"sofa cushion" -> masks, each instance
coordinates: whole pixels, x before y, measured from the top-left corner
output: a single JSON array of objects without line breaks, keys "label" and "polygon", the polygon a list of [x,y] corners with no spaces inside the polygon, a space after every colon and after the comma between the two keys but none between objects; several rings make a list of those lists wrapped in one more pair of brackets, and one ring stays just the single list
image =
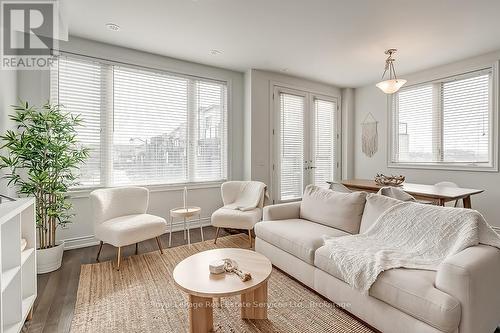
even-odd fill
[{"label": "sofa cushion", "polygon": [[323,245],[323,234],[331,237],[348,235],[346,232],[302,219],[285,219],[287,220],[265,221],[260,222],[255,225],[255,233],[257,237],[291,254],[312,265],[314,262],[314,254],[316,250]]},{"label": "sofa cushion", "polygon": [[392,198],[378,194],[373,194],[371,193],[366,196],[366,201],[363,214],[361,220],[360,228],[359,232],[362,233],[369,229],[373,225],[380,215],[386,211],[386,210],[395,205],[402,202],[402,201]]},{"label": "sofa cushion", "polygon": [[364,209],[366,192],[341,193],[322,188],[312,185],[308,185],[304,191],[300,209],[300,217],[311,221],[339,229],[353,234],[358,233],[362,215]]},{"label": "sofa cushion", "polygon": [[[399,269],[391,269],[380,274],[376,281],[369,290],[369,295],[382,301],[444,332],[454,332],[457,328],[459,324],[461,315],[461,309],[460,304],[456,299],[434,287],[436,272],[431,271],[408,269],[401,268]],[[314,263],[318,268],[343,281],[340,273],[329,257],[329,251],[327,246],[323,246],[316,251]]]}]

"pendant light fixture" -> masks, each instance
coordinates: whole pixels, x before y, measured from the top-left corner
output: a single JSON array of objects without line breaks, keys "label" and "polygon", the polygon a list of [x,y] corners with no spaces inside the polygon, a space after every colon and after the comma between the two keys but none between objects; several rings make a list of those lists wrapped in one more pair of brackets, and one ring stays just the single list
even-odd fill
[{"label": "pendant light fixture", "polygon": [[[385,69],[382,76],[382,81],[376,84],[377,87],[387,94],[392,94],[398,91],[407,81],[407,80],[397,78],[393,63],[395,60],[392,55],[398,50],[396,49],[389,49],[384,53],[388,55],[385,65]],[[385,75],[388,70],[389,72],[389,80],[384,80]]]}]

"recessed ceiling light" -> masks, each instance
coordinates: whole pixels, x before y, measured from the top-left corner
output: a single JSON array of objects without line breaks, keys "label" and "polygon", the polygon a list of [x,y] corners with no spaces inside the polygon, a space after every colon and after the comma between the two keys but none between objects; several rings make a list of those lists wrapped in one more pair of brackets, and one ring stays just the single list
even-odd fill
[{"label": "recessed ceiling light", "polygon": [[218,55],[222,53],[222,51],[216,49],[212,49],[211,51],[210,49],[210,54],[213,55]]},{"label": "recessed ceiling light", "polygon": [[112,23],[108,23],[105,25],[109,30],[114,31],[118,31],[122,28],[116,24]]},{"label": "recessed ceiling light", "polygon": [[289,70],[289,68],[282,68],[281,71],[284,72],[288,72]]}]

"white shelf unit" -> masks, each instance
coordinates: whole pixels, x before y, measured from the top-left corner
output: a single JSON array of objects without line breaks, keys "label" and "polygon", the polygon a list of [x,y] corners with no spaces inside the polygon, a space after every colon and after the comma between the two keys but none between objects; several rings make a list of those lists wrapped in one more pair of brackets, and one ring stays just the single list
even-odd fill
[{"label": "white shelf unit", "polygon": [[[1,291],[0,298],[0,333],[9,333],[20,332],[33,306],[37,293],[36,254],[36,238],[35,205],[33,198],[23,198],[10,202],[4,202],[0,204],[0,287]],[[21,252],[21,238],[26,239],[27,245]]]}]

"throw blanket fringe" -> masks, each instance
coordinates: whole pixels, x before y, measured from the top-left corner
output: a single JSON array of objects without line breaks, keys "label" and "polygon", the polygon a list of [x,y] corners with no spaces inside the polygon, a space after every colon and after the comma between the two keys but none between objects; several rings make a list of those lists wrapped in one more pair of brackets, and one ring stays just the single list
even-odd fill
[{"label": "throw blanket fringe", "polygon": [[446,259],[468,247],[483,244],[494,246],[500,249],[500,236],[489,226],[480,213],[475,210],[427,205],[409,202],[395,205],[382,214],[366,233],[333,238],[325,238],[325,244],[330,248],[330,257],[345,281],[354,288],[366,294],[381,272],[394,268],[408,268],[430,270],[437,270],[438,265]]}]

